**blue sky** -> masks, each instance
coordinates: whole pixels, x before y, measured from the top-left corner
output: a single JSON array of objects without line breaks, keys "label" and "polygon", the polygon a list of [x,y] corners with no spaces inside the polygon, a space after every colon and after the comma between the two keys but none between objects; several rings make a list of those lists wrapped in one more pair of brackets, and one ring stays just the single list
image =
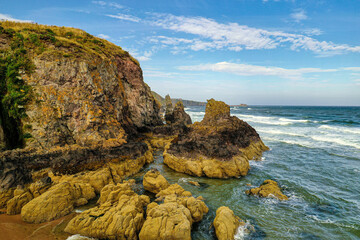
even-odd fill
[{"label": "blue sky", "polygon": [[331,1],[295,0],[235,0],[231,1],[189,0],[169,1],[149,0],[69,1],[35,1],[0,0],[0,19],[27,20],[43,24],[76,27],[113,42],[129,52],[139,60],[144,73],[144,80],[155,91],[162,95],[169,94],[173,97],[203,101],[212,97],[231,104],[282,105],[360,105],[360,1],[356,0]]}]

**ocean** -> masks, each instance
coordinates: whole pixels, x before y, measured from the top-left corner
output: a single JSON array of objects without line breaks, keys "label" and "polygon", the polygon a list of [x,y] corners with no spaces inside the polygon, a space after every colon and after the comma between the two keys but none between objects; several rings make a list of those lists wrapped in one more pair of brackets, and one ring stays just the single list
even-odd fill
[{"label": "ocean", "polygon": [[[360,239],[360,107],[306,107],[250,106],[248,107],[231,107],[231,114],[245,121],[257,130],[263,141],[271,149],[263,154],[262,161],[250,161],[251,168],[247,176],[237,179],[211,179],[194,177],[175,172],[163,164],[162,152],[155,153],[155,162],[147,166],[135,176],[140,183],[142,175],[151,168],[157,168],[170,183],[178,183],[196,196],[203,196],[210,211],[202,221],[193,225],[192,238],[197,240],[208,239],[216,239],[212,225],[215,215],[216,209],[221,206],[227,206],[233,210],[236,215],[256,229],[249,234],[243,229],[239,229],[235,239],[323,239],[327,240],[340,239]],[[285,194],[289,197],[289,201],[284,201],[248,196],[244,193],[247,189],[259,186],[265,179],[272,179],[278,182]],[[201,121],[205,113],[205,107],[186,107],[186,111],[191,117],[193,121]],[[188,181],[197,181],[201,184],[200,188],[189,184]],[[138,193],[144,193],[140,184]]]}]

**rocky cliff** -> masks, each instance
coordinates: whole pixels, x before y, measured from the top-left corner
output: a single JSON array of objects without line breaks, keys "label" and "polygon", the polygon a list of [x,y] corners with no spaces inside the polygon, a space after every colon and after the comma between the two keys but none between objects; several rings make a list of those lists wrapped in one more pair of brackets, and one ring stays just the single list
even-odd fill
[{"label": "rocky cliff", "polygon": [[42,167],[46,167],[46,160],[41,156],[49,157],[48,162],[54,157],[51,153],[57,152],[55,159],[59,159],[63,164],[80,155],[76,149],[81,149],[81,158],[94,156],[99,161],[104,161],[107,155],[99,153],[104,148],[118,156],[127,155],[127,149],[122,154],[123,145],[136,137],[139,132],[150,127],[162,124],[159,114],[159,108],[154,99],[148,86],[144,83],[141,69],[138,62],[125,51],[119,47],[103,39],[98,38],[78,29],[25,23],[1,22],[0,29],[0,62],[1,80],[0,89],[1,93],[0,116],[0,146],[5,145],[7,149],[24,148],[14,153],[8,151],[0,154],[0,183],[9,180],[8,174],[1,170],[6,168],[16,172],[19,165],[26,161],[41,161]]}]

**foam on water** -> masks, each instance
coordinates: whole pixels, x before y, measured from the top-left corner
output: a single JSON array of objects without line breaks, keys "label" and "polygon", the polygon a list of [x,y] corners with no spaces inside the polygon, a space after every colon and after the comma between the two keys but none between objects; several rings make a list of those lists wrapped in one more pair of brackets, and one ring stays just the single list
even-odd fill
[{"label": "foam on water", "polygon": [[246,220],[245,225],[240,225],[237,230],[234,236],[234,240],[242,240],[248,235],[251,230],[253,230],[253,228],[248,220],[247,222]]},{"label": "foam on water", "polygon": [[337,137],[321,136],[311,136],[312,139],[317,141],[324,142],[334,143],[335,144],[340,145],[353,147],[359,149],[360,149],[360,144],[355,143],[348,141],[342,139]]},{"label": "foam on water", "polygon": [[92,238],[83,236],[79,234],[75,234],[77,235],[73,235],[67,238],[66,240],[97,240],[96,238]]},{"label": "foam on water", "polygon": [[319,125],[319,129],[324,129],[331,130],[333,132],[341,132],[345,133],[360,134],[360,130],[359,128],[343,127],[337,127],[325,125],[321,125],[320,127]]},{"label": "foam on water", "polygon": [[257,131],[261,133],[261,132],[275,135],[283,135],[296,136],[305,137],[304,135],[291,132],[287,132],[278,130],[269,129],[257,128]]}]

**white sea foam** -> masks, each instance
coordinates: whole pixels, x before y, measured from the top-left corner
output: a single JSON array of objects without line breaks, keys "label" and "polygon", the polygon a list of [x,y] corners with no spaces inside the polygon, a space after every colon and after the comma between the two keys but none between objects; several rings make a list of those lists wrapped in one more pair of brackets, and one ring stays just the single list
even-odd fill
[{"label": "white sea foam", "polygon": [[247,108],[247,110],[252,110],[252,108]]},{"label": "white sea foam", "polygon": [[306,123],[311,121],[307,120],[301,120],[291,119],[285,118],[281,118],[278,120],[285,122],[291,122],[298,123],[296,122],[301,123]]},{"label": "white sea foam", "polygon": [[96,238],[92,238],[79,235],[81,234],[75,234],[77,235],[73,235],[67,238],[66,240],[96,240]]},{"label": "white sea foam", "polygon": [[269,129],[265,129],[257,128],[257,131],[261,133],[261,132],[275,135],[284,135],[295,136],[299,136],[303,137],[305,136],[300,134],[289,132],[284,132],[282,131]]},{"label": "white sea foam", "polygon": [[346,140],[344,140],[339,137],[320,136],[312,136],[311,138],[314,140],[324,142],[334,143],[335,144],[340,145],[353,147],[359,149],[360,149],[360,144],[351,142]]},{"label": "white sea foam", "polygon": [[75,209],[74,212],[77,213],[81,213],[85,210],[78,209]]},{"label": "white sea foam", "polygon": [[272,117],[257,116],[240,114],[234,114],[234,116],[236,116],[243,120],[250,122],[258,123],[262,124],[273,125],[289,125],[294,123],[290,122],[280,121],[279,119]]},{"label": "white sea foam", "polygon": [[234,239],[237,240],[243,240],[247,234],[248,235],[251,231],[255,231],[254,230],[253,226],[248,222],[250,221],[246,221],[244,225],[239,226],[234,236]]},{"label": "white sea foam", "polygon": [[334,132],[353,133],[351,134],[360,134],[360,130],[359,128],[343,127],[337,127],[325,125],[322,125],[318,128],[323,129],[325,129],[330,130]]}]

